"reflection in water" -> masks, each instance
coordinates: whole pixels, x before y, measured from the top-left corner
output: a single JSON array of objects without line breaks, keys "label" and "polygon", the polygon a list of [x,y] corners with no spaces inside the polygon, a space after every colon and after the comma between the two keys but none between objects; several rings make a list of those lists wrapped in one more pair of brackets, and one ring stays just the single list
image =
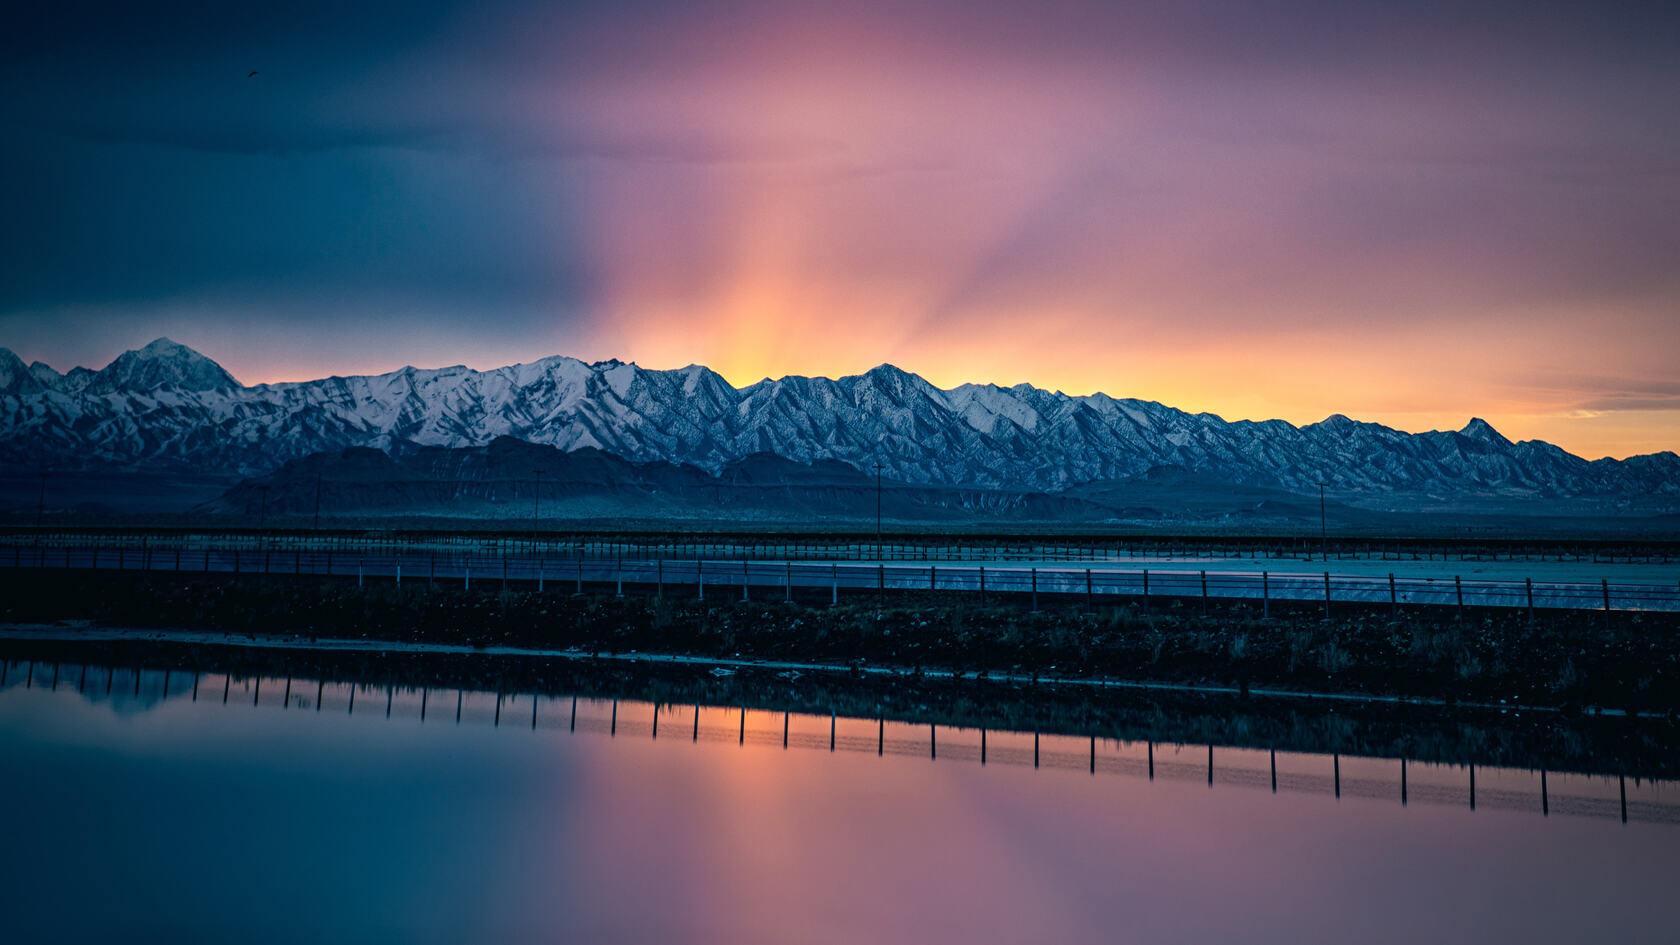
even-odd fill
[{"label": "reflection in water", "polygon": [[1665,891],[1680,865],[1680,793],[1673,782],[1203,745],[1163,744],[722,706],[399,686],[21,661],[8,664],[0,698],[0,747],[12,762],[0,794],[7,811],[28,810],[13,839],[3,920],[25,939],[104,937],[120,930],[218,937],[238,925],[242,938],[277,942],[310,929],[434,941],[557,938],[597,941],[1083,941],[1230,938],[1268,941],[1661,940],[1680,915]]},{"label": "reflection in water", "polygon": [[[691,740],[915,757],[952,762],[1056,768],[1107,774],[1301,793],[1477,807],[1533,813],[1616,818],[1626,821],[1680,825],[1680,785],[1670,781],[1329,755],[1204,745],[1170,744],[979,729],[721,706],[657,705],[647,701],[458,690],[437,691],[436,696],[454,704],[453,723],[501,727],[505,722],[618,736],[658,738],[662,719],[667,733],[687,730]],[[220,703],[355,714],[358,693],[365,713],[424,721],[435,690],[420,688],[86,665],[67,665],[50,662],[50,690],[57,691],[61,677],[76,679],[76,692],[121,712],[146,711],[174,697],[197,702],[201,686],[221,690]],[[34,686],[35,662],[7,663],[0,685]],[[10,679],[13,665],[23,668],[22,682]]]}]

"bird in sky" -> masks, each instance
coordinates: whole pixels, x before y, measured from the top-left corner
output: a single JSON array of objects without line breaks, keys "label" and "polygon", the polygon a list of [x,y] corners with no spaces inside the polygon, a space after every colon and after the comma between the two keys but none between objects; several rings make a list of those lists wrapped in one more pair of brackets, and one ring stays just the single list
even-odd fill
[{"label": "bird in sky", "polygon": [[247,77],[248,79],[259,75],[258,70],[249,72]]}]

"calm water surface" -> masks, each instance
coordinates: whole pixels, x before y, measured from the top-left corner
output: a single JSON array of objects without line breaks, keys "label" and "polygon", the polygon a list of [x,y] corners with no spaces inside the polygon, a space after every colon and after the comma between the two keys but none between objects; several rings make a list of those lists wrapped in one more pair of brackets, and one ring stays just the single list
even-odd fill
[{"label": "calm water surface", "polygon": [[1535,773],[1477,769],[1478,806],[1470,809],[1466,768],[1411,765],[1402,806],[1397,761],[1280,754],[1274,794],[1268,753],[1216,748],[1210,786],[1207,747],[1098,743],[1094,774],[1087,740],[1042,738],[1035,769],[1032,734],[988,733],[982,765],[979,732],[755,712],[695,707],[668,707],[559,698],[357,688],[295,681],[231,679],[175,677],[165,698],[157,675],[63,666],[56,691],[43,675],[0,691],[0,809],[4,814],[0,931],[7,941],[175,941],[984,942],[1673,942],[1680,938],[1680,798],[1672,785],[1628,784],[1630,821],[1620,822],[1621,783],[1553,774],[1542,817]]}]

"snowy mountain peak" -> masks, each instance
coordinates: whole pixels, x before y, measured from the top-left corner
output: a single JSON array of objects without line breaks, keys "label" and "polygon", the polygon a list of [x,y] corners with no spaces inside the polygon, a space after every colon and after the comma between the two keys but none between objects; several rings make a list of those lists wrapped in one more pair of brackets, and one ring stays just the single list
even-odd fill
[{"label": "snowy mountain peak", "polygon": [[16,354],[9,349],[0,347],[0,394],[10,394],[19,396],[38,389],[41,385],[35,376]]},{"label": "snowy mountain peak", "polygon": [[1510,445],[1510,441],[1496,430],[1492,425],[1478,417],[1474,417],[1458,432],[1463,436],[1485,442],[1501,445]]},{"label": "snowy mountain peak", "polygon": [[136,392],[167,386],[193,391],[235,390],[242,386],[218,364],[195,350],[166,338],[161,337],[141,348],[124,352],[98,373],[88,388],[93,393]]},{"label": "snowy mountain peak", "polygon": [[[1372,497],[1405,493],[1439,496],[1674,496],[1680,509],[1680,460],[1671,454],[1590,462],[1538,441],[1512,445],[1481,419],[1461,431],[1411,434],[1338,414],[1300,428],[1282,420],[1228,423],[1211,414],[1191,414],[1151,401],[1093,396],[1071,397],[1027,385],[965,384],[946,391],[889,363],[839,379],[789,376],[738,389],[702,365],[661,371],[615,360],[590,363],[559,356],[491,370],[409,368],[386,374],[242,387],[211,360],[162,338],[98,371],[31,371],[9,352],[0,352],[0,464],[264,473],[290,459],[348,448],[483,447],[504,436],[572,453],[591,446],[633,463],[686,463],[715,472],[754,454],[771,453],[803,465],[835,460],[861,470],[885,462],[888,476],[907,483],[1049,491],[1084,483],[1138,476],[1155,467],[1174,466],[1232,483],[1314,492],[1320,480],[1333,481],[1339,491]],[[169,384],[166,405],[152,392]]]}]

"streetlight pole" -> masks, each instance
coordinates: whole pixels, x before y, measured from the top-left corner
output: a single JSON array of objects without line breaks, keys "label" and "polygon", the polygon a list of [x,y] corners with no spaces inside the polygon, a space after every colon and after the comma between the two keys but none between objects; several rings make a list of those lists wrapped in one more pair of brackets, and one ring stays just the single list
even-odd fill
[{"label": "streetlight pole", "polygon": [[883,464],[878,461],[872,467],[877,475],[877,555],[878,559],[882,557],[882,472],[885,468]]},{"label": "streetlight pole", "polygon": [[40,486],[37,511],[35,522],[35,543],[38,548],[41,542],[41,531],[44,519],[44,502],[48,473],[44,471],[40,473]]},{"label": "streetlight pole", "polygon": [[261,496],[261,501],[259,515],[259,549],[266,547],[266,506],[271,485],[259,485],[259,489]]},{"label": "streetlight pole", "polygon": [[536,473],[536,493],[531,494],[531,545],[536,546],[536,524],[543,508],[543,471],[534,468],[532,473]]},{"label": "streetlight pole", "polygon": [[1318,484],[1320,489],[1321,509],[1321,555],[1323,560],[1327,563],[1328,559],[1327,554],[1327,526],[1325,496],[1325,483],[1321,481]]}]

